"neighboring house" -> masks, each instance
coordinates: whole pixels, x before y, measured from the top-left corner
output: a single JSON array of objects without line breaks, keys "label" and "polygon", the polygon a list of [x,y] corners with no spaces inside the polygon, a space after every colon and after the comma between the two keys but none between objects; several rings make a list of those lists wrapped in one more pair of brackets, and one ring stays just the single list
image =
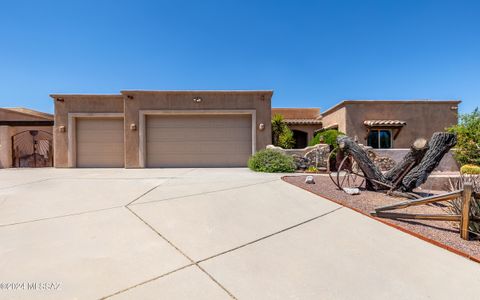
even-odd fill
[{"label": "neighboring house", "polygon": [[245,167],[250,155],[271,143],[271,103],[272,91],[123,91],[117,95],[50,95],[54,99],[55,111],[54,146],[56,167],[120,167],[133,168],[156,167]]},{"label": "neighboring house", "polygon": [[272,108],[272,118],[275,114],[279,114],[283,116],[285,122],[292,131],[296,143],[294,147],[299,149],[307,146],[309,141],[313,138],[316,133],[317,132],[322,129],[322,124],[320,112],[320,108]]},{"label": "neighboring house", "polygon": [[0,108],[0,168],[21,167],[42,167],[53,166],[53,138],[52,134],[53,120],[53,115],[24,108]]},{"label": "neighboring house", "polygon": [[323,128],[335,128],[356,139],[360,143],[376,148],[409,148],[414,140],[421,137],[429,139],[434,132],[443,131],[448,127],[458,122],[458,105],[462,102],[457,100],[445,101],[421,100],[404,101],[354,100],[346,100],[322,113]]}]

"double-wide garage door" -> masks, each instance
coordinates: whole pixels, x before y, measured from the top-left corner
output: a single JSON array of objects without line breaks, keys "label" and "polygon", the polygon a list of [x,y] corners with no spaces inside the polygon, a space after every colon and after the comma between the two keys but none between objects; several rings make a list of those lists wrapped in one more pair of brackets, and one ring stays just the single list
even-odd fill
[{"label": "double-wide garage door", "polygon": [[146,167],[245,167],[252,152],[252,115],[235,115],[228,114],[224,115],[152,115],[146,116]]},{"label": "double-wide garage door", "polygon": [[123,118],[77,118],[76,123],[76,163],[77,167],[124,167],[124,123]]}]

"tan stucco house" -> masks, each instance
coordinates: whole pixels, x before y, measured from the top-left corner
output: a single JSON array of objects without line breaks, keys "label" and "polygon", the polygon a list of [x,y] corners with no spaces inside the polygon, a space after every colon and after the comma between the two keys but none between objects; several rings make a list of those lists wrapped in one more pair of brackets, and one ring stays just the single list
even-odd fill
[{"label": "tan stucco house", "polygon": [[21,167],[38,167],[53,166],[53,140],[52,131],[54,120],[53,115],[25,108],[0,108],[0,168]]},{"label": "tan stucco house", "polygon": [[393,101],[365,100],[346,100],[322,113],[323,128],[335,128],[358,140],[358,142],[376,148],[408,148],[416,138],[422,137],[429,139],[434,132],[443,131],[448,127],[458,123],[458,105],[462,102],[457,100],[436,101],[432,100]]},{"label": "tan stucco house", "polygon": [[380,149],[401,148],[409,148],[413,141],[420,137],[429,139],[434,132],[443,131],[448,127],[458,123],[458,105],[462,102],[457,100],[409,100],[405,101],[393,100],[346,100],[321,113],[319,108],[272,108],[272,115],[281,114],[297,140],[295,148],[303,148],[316,133],[328,129],[336,129],[356,139],[359,143]]},{"label": "tan stucco house", "polygon": [[156,167],[245,167],[249,156],[271,143],[271,103],[272,91],[123,91],[117,95],[50,95],[54,99],[55,113],[54,142],[56,167],[120,167],[133,168]]}]

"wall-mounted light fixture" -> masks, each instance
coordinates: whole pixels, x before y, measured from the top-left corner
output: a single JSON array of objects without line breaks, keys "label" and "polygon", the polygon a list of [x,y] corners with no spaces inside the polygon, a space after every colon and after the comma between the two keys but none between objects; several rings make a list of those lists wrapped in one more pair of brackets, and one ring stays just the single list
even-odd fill
[{"label": "wall-mounted light fixture", "polygon": [[127,98],[131,100],[131,99],[135,98],[131,95],[127,95]]},{"label": "wall-mounted light fixture", "polygon": [[261,123],[258,125],[258,129],[261,131],[263,131],[265,128],[265,124],[263,123]]},{"label": "wall-mounted light fixture", "polygon": [[202,102],[202,98],[200,97],[195,97],[194,99],[193,97],[193,102],[198,103]]},{"label": "wall-mounted light fixture", "polygon": [[65,132],[66,130],[65,126],[59,126],[58,129],[59,132]]},{"label": "wall-mounted light fixture", "polygon": [[451,106],[451,108],[449,109],[453,110],[457,110],[458,108],[458,106]]},{"label": "wall-mounted light fixture", "polygon": [[56,101],[60,102],[64,102],[64,98],[56,98]]},{"label": "wall-mounted light fixture", "polygon": [[130,124],[130,130],[134,131],[138,129],[137,128],[136,124],[132,124],[134,123]]}]

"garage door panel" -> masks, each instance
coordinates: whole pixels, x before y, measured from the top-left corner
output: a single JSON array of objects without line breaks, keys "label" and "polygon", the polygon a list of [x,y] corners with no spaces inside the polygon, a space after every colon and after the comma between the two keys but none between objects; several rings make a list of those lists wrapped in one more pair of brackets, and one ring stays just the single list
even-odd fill
[{"label": "garage door panel", "polygon": [[204,153],[202,154],[197,154],[195,157],[189,154],[183,155],[179,154],[165,155],[160,160],[153,162],[149,163],[149,167],[212,167],[229,167],[244,166],[247,164],[241,156],[230,156],[232,157],[222,159],[222,161],[218,161],[218,154],[213,153],[209,154]]},{"label": "garage door panel", "polygon": [[76,122],[76,147],[77,167],[124,167],[124,140],[123,119],[115,118],[79,118]]},{"label": "garage door panel", "polygon": [[146,122],[147,156],[147,166],[152,167],[234,167],[245,166],[252,151],[252,121],[250,115],[162,115],[160,116],[147,116]]},{"label": "garage door panel", "polygon": [[245,143],[227,142],[204,142],[196,144],[188,143],[189,142],[170,143],[166,144],[161,142],[155,143],[150,143],[150,149],[154,149],[164,154],[167,153],[195,153],[199,154],[204,153],[212,153],[224,155],[224,148],[229,148],[233,150],[232,154],[241,154],[241,153],[250,155],[252,150],[251,145],[247,144],[249,141],[248,139]]},{"label": "garage door panel", "polygon": [[[236,130],[235,136],[237,141],[251,141],[251,132],[249,128],[246,130],[240,130],[237,132],[236,128],[217,128],[209,130],[205,130],[205,128],[184,128],[187,130],[182,130],[182,135],[185,140],[190,141],[230,141],[231,139],[232,130]],[[178,141],[178,128],[149,128],[148,130],[147,139],[150,141],[156,141],[160,142],[171,141]]]},{"label": "garage door panel", "polygon": [[168,115],[159,117],[157,116],[149,116],[148,127],[153,128],[191,128],[191,122],[188,122],[188,119],[194,119],[196,123],[194,128],[223,128],[227,127],[234,128],[249,128],[252,126],[244,121],[251,116],[244,115],[238,118],[239,115],[226,115],[194,115],[172,116]]}]

